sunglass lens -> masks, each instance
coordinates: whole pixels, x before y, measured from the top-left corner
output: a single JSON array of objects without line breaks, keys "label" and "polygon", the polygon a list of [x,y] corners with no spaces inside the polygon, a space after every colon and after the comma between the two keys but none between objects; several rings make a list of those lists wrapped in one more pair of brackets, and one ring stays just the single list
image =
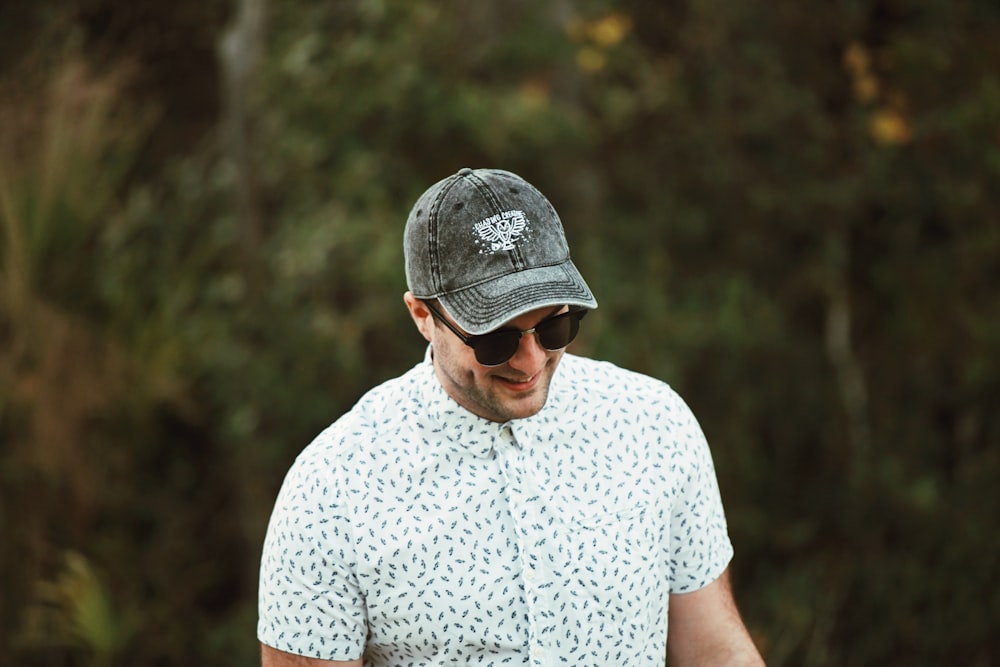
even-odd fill
[{"label": "sunglass lens", "polygon": [[565,313],[540,324],[536,329],[540,343],[545,348],[552,351],[561,349],[569,345],[576,336],[579,330],[579,317],[577,313]]},{"label": "sunglass lens", "polygon": [[500,331],[484,335],[476,339],[474,346],[474,351],[477,361],[481,364],[487,366],[494,366],[502,364],[512,357],[518,349],[520,335],[517,331]]}]

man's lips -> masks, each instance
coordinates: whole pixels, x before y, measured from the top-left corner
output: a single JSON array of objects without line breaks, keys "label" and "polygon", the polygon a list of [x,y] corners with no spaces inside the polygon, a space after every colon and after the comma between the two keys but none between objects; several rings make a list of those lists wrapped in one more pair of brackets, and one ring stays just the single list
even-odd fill
[{"label": "man's lips", "polygon": [[509,389],[520,392],[530,390],[536,385],[541,374],[539,373],[528,378],[513,379],[500,376],[496,376],[496,380]]}]

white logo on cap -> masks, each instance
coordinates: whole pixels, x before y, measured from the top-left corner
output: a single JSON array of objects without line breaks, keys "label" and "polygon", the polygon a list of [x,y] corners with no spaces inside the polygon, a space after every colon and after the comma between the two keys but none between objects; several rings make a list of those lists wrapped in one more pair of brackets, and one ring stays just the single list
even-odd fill
[{"label": "white logo on cap", "polygon": [[508,251],[515,249],[515,242],[523,236],[528,229],[528,221],[523,211],[519,210],[508,210],[485,219],[475,225],[474,229],[485,244],[480,250],[480,254],[493,254],[501,250]]}]

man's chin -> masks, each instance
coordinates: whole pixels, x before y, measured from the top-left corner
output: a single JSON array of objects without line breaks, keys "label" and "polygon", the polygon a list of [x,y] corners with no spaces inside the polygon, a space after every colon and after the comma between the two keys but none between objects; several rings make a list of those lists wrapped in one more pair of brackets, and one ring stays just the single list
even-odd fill
[{"label": "man's chin", "polygon": [[542,410],[545,404],[547,396],[547,391],[539,387],[530,392],[525,393],[519,396],[511,397],[503,402],[504,410],[510,419],[524,419],[533,416]]}]

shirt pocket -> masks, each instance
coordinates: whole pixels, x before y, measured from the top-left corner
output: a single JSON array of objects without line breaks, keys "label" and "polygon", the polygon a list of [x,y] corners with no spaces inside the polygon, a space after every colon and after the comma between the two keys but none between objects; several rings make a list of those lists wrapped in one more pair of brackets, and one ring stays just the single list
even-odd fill
[{"label": "shirt pocket", "polygon": [[666,619],[666,575],[659,556],[659,533],[657,512],[652,505],[640,505],[606,513],[573,516],[569,519],[564,544],[566,558],[563,581],[565,632],[584,656],[594,659],[638,664],[646,649],[665,641]]},{"label": "shirt pocket", "polygon": [[[640,505],[606,513],[571,516],[567,528],[566,553],[569,559],[567,572],[577,581],[580,592],[609,593],[627,590],[633,591],[655,573],[657,534],[654,508],[649,505]],[[603,593],[600,598],[607,598]]]}]

